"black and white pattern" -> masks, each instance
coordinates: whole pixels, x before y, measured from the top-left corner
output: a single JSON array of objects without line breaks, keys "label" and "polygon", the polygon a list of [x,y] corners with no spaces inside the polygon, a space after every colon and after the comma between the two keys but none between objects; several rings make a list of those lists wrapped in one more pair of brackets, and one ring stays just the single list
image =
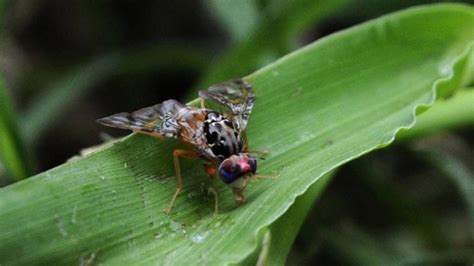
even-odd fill
[{"label": "black and white pattern", "polygon": [[226,118],[220,114],[212,111],[207,114],[206,120],[204,122],[203,132],[207,142],[207,146],[211,149],[207,149],[207,152],[212,152],[212,156],[216,157],[220,160],[224,160],[233,154],[237,154],[241,152],[243,147],[241,137],[239,131],[230,119]]},{"label": "black and white pattern", "polygon": [[212,86],[206,91],[200,91],[199,95],[204,99],[211,100],[225,107],[227,111],[221,113],[205,108],[196,108],[185,105],[175,100],[168,100],[156,105],[144,108],[131,113],[119,113],[97,120],[100,123],[112,127],[127,129],[152,135],[177,138],[190,145],[197,151],[200,156],[210,161],[219,162],[235,154],[241,153],[245,145],[244,132],[250,116],[255,100],[255,94],[249,84],[242,80],[233,80]]}]

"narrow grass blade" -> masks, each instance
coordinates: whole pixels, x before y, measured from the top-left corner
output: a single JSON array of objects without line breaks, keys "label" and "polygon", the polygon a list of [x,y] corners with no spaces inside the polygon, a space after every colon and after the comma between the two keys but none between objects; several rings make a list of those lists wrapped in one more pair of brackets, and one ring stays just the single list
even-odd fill
[{"label": "narrow grass blade", "polygon": [[173,45],[162,45],[138,49],[134,49],[117,52],[102,56],[92,60],[79,66],[61,78],[51,87],[38,97],[23,115],[21,118],[21,130],[26,141],[29,145],[33,145],[36,139],[41,136],[51,123],[63,117],[64,109],[80,97],[96,87],[99,84],[114,76],[125,75],[132,75],[138,73],[144,73],[166,68],[192,69],[199,72],[208,57],[205,51],[188,45],[177,44]]},{"label": "narrow grass blade", "polygon": [[219,81],[238,77],[249,74],[248,73],[269,62],[264,58],[269,56],[274,58],[280,56],[288,50],[288,40],[295,40],[295,35],[300,33],[309,26],[313,26],[323,19],[329,16],[334,12],[345,5],[349,1],[345,0],[330,1],[326,0],[313,1],[311,0],[297,0],[295,1],[277,1],[270,3],[269,9],[252,32],[244,39],[234,45],[212,63],[207,72],[201,79],[197,87],[202,88]]},{"label": "narrow grass blade", "polygon": [[396,252],[387,245],[382,243],[368,234],[358,229],[353,228],[350,230],[343,230],[343,233],[327,229],[322,229],[320,235],[325,244],[329,246],[329,250],[333,252],[335,257],[341,258],[339,262],[343,264],[376,266],[381,265],[398,265],[400,258]]},{"label": "narrow grass blade", "polygon": [[4,81],[0,77],[0,159],[9,177],[9,180],[3,180],[3,183],[11,182],[13,180],[18,181],[32,174],[32,165],[28,155],[25,149],[25,147],[18,129],[17,120],[11,100],[6,88]]},{"label": "narrow grass blade", "polygon": [[208,0],[207,5],[211,13],[219,20],[220,24],[224,27],[231,37],[232,41],[238,41],[247,37],[255,27],[259,18],[258,14],[257,1],[253,0],[238,1],[228,0]]},{"label": "narrow grass blade", "polygon": [[412,231],[413,235],[417,237],[420,243],[424,243],[425,246],[435,248],[445,248],[448,244],[448,239],[444,233],[438,217],[428,209],[418,205],[416,201],[403,193],[403,191],[397,187],[397,185],[387,178],[380,169],[373,169],[373,166],[366,160],[362,158],[352,165],[353,172],[358,174],[354,177],[361,180],[361,185],[367,187],[370,195],[382,206],[388,210],[392,219],[399,222],[407,229]]},{"label": "narrow grass blade", "polygon": [[94,87],[99,81],[103,81],[104,77],[108,76],[118,63],[118,58],[115,54],[104,58],[100,58],[82,66],[66,75],[62,78],[50,89],[38,97],[21,118],[21,130],[24,138],[28,145],[32,145],[37,137],[39,137],[48,127],[52,122],[60,118],[65,107],[71,104],[78,97]]},{"label": "narrow grass blade", "polygon": [[270,226],[271,240],[269,244],[269,250],[267,258],[268,265],[285,265],[286,259],[296,237],[309,212],[315,203],[327,186],[332,178],[335,174],[335,171],[329,173],[318,182],[314,183],[304,194],[297,198],[295,202],[285,214]]},{"label": "narrow grass blade", "polygon": [[469,167],[452,155],[445,152],[426,149],[420,151],[425,159],[433,166],[452,180],[465,202],[468,216],[470,220],[471,228],[471,238],[474,238],[474,173]]}]

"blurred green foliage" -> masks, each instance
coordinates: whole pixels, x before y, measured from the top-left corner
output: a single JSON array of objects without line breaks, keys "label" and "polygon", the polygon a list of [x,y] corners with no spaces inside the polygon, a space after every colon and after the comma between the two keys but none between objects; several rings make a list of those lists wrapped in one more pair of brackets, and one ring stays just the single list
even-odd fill
[{"label": "blurred green foliage", "polygon": [[[1,163],[7,172],[17,181],[32,175],[32,167],[25,148],[20,134],[18,128],[16,116],[8,91],[6,89],[5,82],[0,78],[0,153],[0,157]],[[0,170],[0,178],[2,175],[1,168]]]},{"label": "blurred green foliage", "polygon": [[[409,264],[465,265],[474,263],[474,259],[470,251],[474,248],[473,150],[472,133],[474,122],[474,95],[471,87],[435,104],[433,108],[419,116],[419,121],[413,129],[401,133],[397,145],[355,161],[337,173],[312,211],[308,214],[324,186],[318,186],[302,196],[285,215],[271,227],[269,232],[287,232],[271,235],[268,262],[280,264],[285,261],[287,248],[296,240],[287,262],[291,264],[328,264],[339,263],[356,265]],[[131,46],[116,44],[126,29],[109,25],[130,25],[128,21],[113,20],[105,0],[89,5],[75,2],[78,10],[86,10],[75,16],[90,18],[88,25],[107,37],[106,43],[113,43],[108,49],[94,48],[94,55],[80,56],[80,50],[74,59],[62,58],[57,65],[30,60],[37,65],[32,68],[19,64],[24,70],[16,75],[9,74],[11,64],[2,64],[8,83],[0,78],[0,183],[5,184],[20,180],[32,174],[35,163],[29,154],[35,154],[37,158],[53,156],[43,150],[38,151],[46,135],[52,138],[72,138],[71,131],[86,134],[81,129],[93,127],[80,121],[68,131],[69,121],[78,118],[71,113],[85,113],[88,121],[92,121],[102,114],[89,105],[71,110],[71,106],[84,98],[99,98],[101,91],[108,96],[118,94],[114,89],[103,89],[108,86],[124,86],[128,92],[139,91],[140,79],[172,71],[198,74],[192,84],[201,89],[221,80],[247,75],[301,46],[330,32],[412,5],[440,1],[360,1],[342,0],[250,1],[208,0],[204,6],[214,23],[224,30],[225,42],[214,42],[174,38],[154,44]],[[27,16],[40,9],[40,1],[20,4],[0,0],[0,40],[5,45],[26,45],[12,31],[25,32],[29,19],[21,16],[22,10]],[[38,49],[22,56],[47,60],[41,49],[59,49],[55,44],[32,43]],[[4,47],[0,55],[7,58],[18,55]],[[68,24],[68,18],[55,14],[57,20]],[[126,88],[127,80],[137,84],[137,88]],[[10,14],[10,23],[4,23],[3,13]],[[64,132],[52,129],[58,123],[65,128]],[[474,83],[472,79],[466,83],[460,82],[460,88]],[[195,97],[195,91],[187,93],[187,100]],[[85,130],[90,135],[98,135],[96,131]],[[299,226],[304,220],[305,224],[296,236]],[[8,89],[5,84],[12,84]]]}]

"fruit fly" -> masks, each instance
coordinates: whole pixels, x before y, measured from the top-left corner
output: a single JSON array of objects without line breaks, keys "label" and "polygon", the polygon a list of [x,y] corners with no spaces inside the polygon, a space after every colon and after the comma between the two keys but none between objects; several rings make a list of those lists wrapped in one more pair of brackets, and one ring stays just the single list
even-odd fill
[{"label": "fruit fly", "polygon": [[[245,203],[246,199],[244,192],[250,178],[255,175],[257,168],[256,156],[249,151],[245,132],[255,100],[255,93],[249,84],[242,80],[233,80],[209,87],[208,90],[200,91],[201,107],[197,108],[186,105],[172,99],[131,113],[119,113],[97,120],[101,124],[112,127],[126,129],[160,138],[165,137],[178,139],[187,145],[190,149],[177,149],[173,150],[174,166],[177,178],[177,185],[176,190],[165,212],[170,213],[176,199],[182,188],[182,179],[179,158],[201,158],[206,162],[204,166],[208,175],[212,177],[219,176],[221,180],[231,188],[237,205]],[[204,101],[211,101],[221,106],[224,111],[220,112],[205,107]],[[217,184],[213,182],[214,186],[213,190],[215,197],[215,214],[218,210],[217,193]]]}]

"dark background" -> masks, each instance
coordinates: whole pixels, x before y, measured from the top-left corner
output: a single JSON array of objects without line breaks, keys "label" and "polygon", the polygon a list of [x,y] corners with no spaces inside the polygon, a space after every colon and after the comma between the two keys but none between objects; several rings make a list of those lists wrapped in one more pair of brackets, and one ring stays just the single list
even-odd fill
[{"label": "dark background", "polygon": [[[33,0],[4,2],[1,6],[4,14],[1,30],[0,68],[6,80],[19,118],[24,117],[32,106],[48,105],[48,95],[62,85],[62,80],[70,74],[79,73],[79,77],[88,76],[80,70],[105,57],[122,56],[135,58],[112,73],[58,99],[56,103],[65,102],[43,126],[44,130],[28,133],[34,136],[27,148],[35,162],[34,173],[41,172],[63,163],[82,149],[99,144],[110,136],[120,136],[127,133],[104,128],[95,123],[95,119],[121,111],[131,111],[172,98],[184,101],[195,98],[196,88],[205,88],[213,79],[205,76],[230,51],[245,41],[245,37],[238,40],[232,36],[209,1],[126,1]],[[453,265],[472,265],[473,244],[466,204],[459,189],[433,154],[447,153],[463,163],[472,171],[472,129],[461,129],[456,131],[427,137],[375,152],[342,168],[316,205],[305,223],[290,255],[288,264],[358,264],[370,257],[376,262],[389,261],[393,258],[416,254],[422,264]],[[349,1],[346,5],[314,23],[298,33],[291,48],[279,49],[260,63],[244,67],[224,78],[243,77],[291,50],[329,34],[381,15],[413,5],[433,1]],[[269,15],[267,8],[272,1],[255,1],[263,21]],[[100,75],[101,70],[91,72]]]}]

